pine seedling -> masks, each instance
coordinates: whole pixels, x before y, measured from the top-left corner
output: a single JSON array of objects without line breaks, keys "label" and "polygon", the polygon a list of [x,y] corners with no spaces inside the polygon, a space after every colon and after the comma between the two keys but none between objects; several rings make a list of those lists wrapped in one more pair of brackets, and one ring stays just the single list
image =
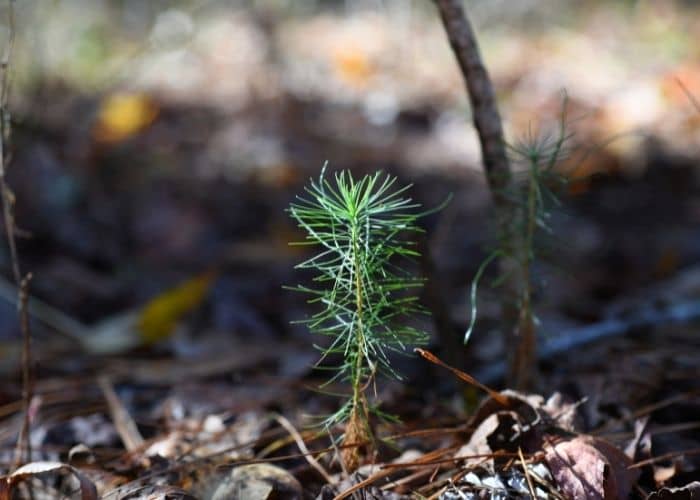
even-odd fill
[{"label": "pine seedling", "polygon": [[404,195],[410,186],[396,188],[396,178],[379,172],[356,180],[350,172],[343,171],[327,179],[325,164],[318,179],[305,188],[306,194],[290,205],[289,214],[307,234],[305,241],[296,244],[318,246],[318,253],[295,267],[314,271],[313,287],[301,285],[292,288],[310,295],[309,302],[318,305],[319,311],[303,321],[312,333],[330,337],[329,347],[317,347],[322,354],[317,366],[329,356],[340,359],[339,364],[330,368],[335,372],[322,387],[337,381],[350,383],[350,391],[340,409],[322,422],[328,428],[340,423],[346,423],[343,441],[343,460],[348,470],[353,470],[359,463],[358,445],[374,441],[369,420],[371,414],[387,418],[377,407],[369,403],[366,392],[379,374],[401,380],[401,376],[392,368],[389,356],[392,351],[404,352],[407,346],[423,344],[428,339],[424,333],[412,327],[399,323],[401,319],[423,311],[414,292],[422,285],[423,280],[412,276],[400,267],[397,259],[412,259],[419,255],[413,242],[405,239],[404,235],[419,232],[416,221],[421,215],[414,211],[420,206]]},{"label": "pine seedling", "polygon": [[[529,131],[525,137],[515,144],[509,145],[513,164],[520,164],[524,167],[514,175],[510,185],[503,195],[513,206],[513,219],[507,224],[498,226],[506,228],[498,236],[498,247],[490,253],[477,271],[471,287],[471,320],[464,339],[466,345],[474,328],[477,314],[476,298],[479,281],[488,265],[498,257],[508,263],[507,273],[519,273],[518,279],[513,281],[520,284],[519,289],[513,291],[514,307],[518,312],[514,335],[518,348],[518,352],[511,352],[509,380],[526,387],[533,378],[533,370],[536,358],[536,322],[533,303],[533,294],[536,284],[533,267],[544,248],[539,237],[551,235],[552,231],[549,223],[552,208],[562,204],[556,194],[566,183],[568,178],[557,169],[567,154],[567,147],[572,135],[568,130],[567,113],[567,99],[565,94],[557,135],[539,135]],[[508,280],[508,275],[502,275],[495,281],[496,286]]]}]

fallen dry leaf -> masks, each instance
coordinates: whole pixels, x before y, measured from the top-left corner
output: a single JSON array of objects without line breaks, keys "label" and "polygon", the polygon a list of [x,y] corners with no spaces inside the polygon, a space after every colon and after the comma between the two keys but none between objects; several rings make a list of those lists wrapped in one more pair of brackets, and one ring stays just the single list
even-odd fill
[{"label": "fallen dry leaf", "polygon": [[638,477],[639,472],[633,469],[626,468],[631,464],[631,460],[620,450],[606,441],[588,436],[579,436],[572,439],[560,442],[553,446],[547,446],[545,458],[560,489],[568,498],[577,499],[587,499],[614,500],[627,498],[632,486]]},{"label": "fallen dry leaf", "polygon": [[[42,479],[51,478],[50,483],[61,484],[57,480],[58,476],[65,475],[72,476],[77,482],[81,500],[98,500],[97,491],[95,486],[90,479],[89,479],[77,469],[65,463],[59,462],[52,462],[39,461],[26,464],[2,480],[2,488],[0,488],[0,494],[5,498],[14,498],[13,489],[21,483],[34,478],[38,478]],[[57,490],[51,488],[51,494],[57,494],[62,493]],[[33,486],[31,491],[37,494]]]},{"label": "fallen dry leaf", "polygon": [[303,495],[300,483],[287,471],[279,467],[264,463],[237,466],[231,471],[218,474],[213,477],[209,477],[201,484],[194,485],[192,489],[197,497],[215,500],[222,500],[228,498],[237,498],[241,500],[261,500],[277,498],[294,499],[301,499]]}]

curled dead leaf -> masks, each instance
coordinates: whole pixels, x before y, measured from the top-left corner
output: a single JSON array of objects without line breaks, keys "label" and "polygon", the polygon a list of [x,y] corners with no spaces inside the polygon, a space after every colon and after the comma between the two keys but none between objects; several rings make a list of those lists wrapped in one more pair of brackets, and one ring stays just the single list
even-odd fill
[{"label": "curled dead leaf", "polygon": [[[77,469],[68,464],[60,462],[39,461],[29,463],[21,467],[2,480],[2,487],[0,491],[4,498],[14,498],[13,492],[17,486],[24,482],[34,478],[41,479],[51,478],[56,483],[55,478],[64,475],[71,476],[78,484],[81,500],[98,500],[97,490],[93,482],[89,479]],[[53,488],[51,488],[54,493],[60,493]]]},{"label": "curled dead leaf", "polygon": [[589,436],[582,435],[546,447],[545,459],[560,489],[568,498],[577,499],[583,498],[587,499],[614,500],[627,498],[639,474],[639,470],[627,468],[632,462],[623,452],[607,441]]}]

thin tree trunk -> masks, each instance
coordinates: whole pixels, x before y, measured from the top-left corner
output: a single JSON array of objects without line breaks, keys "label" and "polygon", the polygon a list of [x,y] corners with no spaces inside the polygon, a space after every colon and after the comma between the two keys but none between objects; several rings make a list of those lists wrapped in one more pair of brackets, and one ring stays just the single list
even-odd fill
[{"label": "thin tree trunk", "polygon": [[433,0],[438,9],[451,46],[463,75],[472,110],[474,124],[479,136],[485,173],[494,201],[502,248],[507,256],[502,258],[500,264],[501,270],[508,278],[505,283],[505,291],[502,295],[504,342],[509,367],[507,381],[510,386],[523,389],[531,384],[535,370],[535,332],[531,313],[521,314],[518,305],[520,298],[529,292],[529,276],[521,264],[528,259],[522,252],[529,252],[515,228],[520,223],[518,211],[507,195],[512,183],[512,174],[507,154],[502,125],[492,83],[481,57],[475,34],[462,6],[462,0]]},{"label": "thin tree trunk", "polygon": [[492,83],[487,70],[482,61],[478,44],[473,29],[463,9],[461,0],[434,0],[440,13],[452,49],[457,59],[465,81],[473,115],[474,124],[478,132],[486,174],[491,190],[495,195],[504,191],[510,183],[511,173],[505,145],[502,123],[498,110]]}]

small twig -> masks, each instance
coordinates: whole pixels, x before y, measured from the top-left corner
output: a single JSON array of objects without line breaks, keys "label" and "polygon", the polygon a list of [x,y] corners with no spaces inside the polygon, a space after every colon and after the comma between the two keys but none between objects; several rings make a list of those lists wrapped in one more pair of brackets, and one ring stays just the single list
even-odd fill
[{"label": "small twig", "polygon": [[677,83],[685,94],[691,103],[698,112],[700,112],[700,102],[690,91],[685,85],[680,78],[676,77],[675,79]]},{"label": "small twig", "polygon": [[535,499],[537,498],[533,484],[530,476],[530,472],[527,466],[524,456],[520,447],[518,447],[518,453],[523,471],[527,482],[529,491],[532,498]]},{"label": "small twig", "polygon": [[652,437],[670,433],[677,433],[700,428],[700,421],[695,421],[693,422],[687,422],[683,423],[673,424],[662,426],[655,426],[653,430],[649,431],[648,434]]},{"label": "small twig", "polygon": [[468,500],[469,497],[455,484],[454,480],[450,478],[448,481],[449,489],[445,488],[445,491],[450,491],[452,494],[452,492],[457,493],[460,499],[464,500]]},{"label": "small twig", "polygon": [[324,479],[329,484],[333,484],[335,481],[330,475],[309,451],[302,437],[288,419],[281,415],[276,415],[274,418],[290,434],[307,461]]},{"label": "small twig", "polygon": [[419,470],[413,473],[399,479],[393,481],[382,486],[381,485],[381,489],[385,491],[389,491],[396,488],[401,487],[414,482],[427,476],[431,476],[434,472],[435,466],[431,469]]},{"label": "small twig", "polygon": [[479,454],[457,455],[444,459],[440,459],[429,461],[424,461],[419,463],[415,462],[396,462],[388,464],[384,464],[381,468],[385,469],[407,468],[426,467],[432,467],[436,465],[440,465],[462,461],[480,459],[484,459],[484,461],[488,459],[510,457],[514,458],[518,456],[511,452],[495,451],[495,452]]},{"label": "small twig", "polygon": [[681,456],[692,455],[700,455],[700,448],[694,448],[687,450],[681,451],[671,452],[658,456],[643,460],[635,463],[627,467],[629,469],[633,469],[642,467],[648,465],[667,460]]},{"label": "small twig", "polygon": [[130,452],[138,450],[143,445],[144,441],[135,423],[115,392],[111,382],[105,375],[98,377],[98,384],[107,402],[112,420],[119,435],[127,451]]},{"label": "small twig", "polygon": [[415,348],[414,351],[430,362],[447,369],[460,379],[488,393],[490,397],[504,406],[509,406],[509,401],[507,397],[481,383],[473,377],[466,373],[449,365],[442,361],[429,351],[419,348]]},{"label": "small twig", "polygon": [[326,431],[330,439],[331,447],[334,452],[334,457],[336,457],[339,463],[344,477],[349,477],[349,472],[345,464],[341,458],[341,450],[337,443],[336,439],[333,436],[330,427],[326,425]]},{"label": "small twig", "polygon": [[15,240],[14,201],[14,195],[7,185],[6,180],[6,173],[11,157],[10,152],[5,150],[9,145],[11,128],[10,127],[10,116],[8,107],[10,87],[9,66],[14,46],[15,35],[14,0],[8,0],[8,14],[9,36],[6,49],[1,64],[2,76],[0,82],[0,195],[2,202],[3,216],[10,254],[13,277],[18,288],[22,280]]},{"label": "small twig", "polygon": [[[626,318],[613,318],[589,325],[569,329],[561,331],[554,337],[546,339],[540,339],[541,345],[538,355],[539,360],[550,359],[562,353],[576,349],[599,340],[625,335],[637,329],[655,325],[683,323],[700,318],[700,301],[695,300],[684,302],[679,302],[665,308],[657,308],[649,305],[643,306],[634,313],[628,314]],[[507,367],[504,362],[495,362],[476,372],[476,377],[488,384],[494,384],[506,374]]]},{"label": "small twig", "polygon": [[19,466],[22,461],[20,457],[24,457],[27,462],[31,462],[31,446],[29,437],[30,433],[31,420],[30,407],[33,396],[33,385],[31,365],[31,336],[29,332],[29,320],[27,310],[28,291],[29,283],[32,277],[30,272],[25,278],[21,280],[19,295],[19,302],[18,306],[20,317],[20,328],[23,333],[22,366],[22,389],[23,411],[23,422],[19,437],[18,437],[16,458]]},{"label": "small twig", "polygon": [[671,396],[663,400],[642,407],[625,416],[610,420],[606,423],[592,432],[597,435],[601,434],[614,425],[635,420],[641,417],[652,414],[651,413],[680,402],[685,402],[694,398],[696,398],[700,395],[700,390],[696,390],[698,389]]},{"label": "small twig", "polygon": [[[383,468],[364,480],[354,485],[343,492],[335,496],[333,500],[342,500],[349,497],[361,489],[374,483],[379,480],[391,475],[396,472],[394,468]],[[444,454],[454,450],[454,447],[439,449],[426,454],[414,461],[411,465],[419,465],[425,462],[430,461]]]},{"label": "small twig", "polygon": [[14,0],[8,0],[8,18],[9,32],[7,44],[0,66],[2,73],[0,80],[0,198],[2,206],[4,224],[10,255],[12,274],[18,290],[18,314],[23,341],[22,360],[22,388],[24,417],[22,427],[18,437],[15,460],[15,465],[19,466],[26,461],[31,461],[30,434],[30,405],[32,397],[31,336],[27,311],[28,290],[31,273],[23,278],[21,273],[15,237],[16,229],[14,214],[14,195],[6,181],[6,174],[11,158],[11,154],[9,150],[11,126],[9,107],[10,77],[9,72],[10,62],[14,47],[16,28],[15,30]]},{"label": "small twig", "polygon": [[[28,296],[27,309],[30,316],[52,329],[58,334],[79,345],[83,345],[93,332],[85,325],[56,308],[46,303],[35,297]],[[19,294],[16,285],[0,276],[0,298],[19,307],[18,298]]]}]

